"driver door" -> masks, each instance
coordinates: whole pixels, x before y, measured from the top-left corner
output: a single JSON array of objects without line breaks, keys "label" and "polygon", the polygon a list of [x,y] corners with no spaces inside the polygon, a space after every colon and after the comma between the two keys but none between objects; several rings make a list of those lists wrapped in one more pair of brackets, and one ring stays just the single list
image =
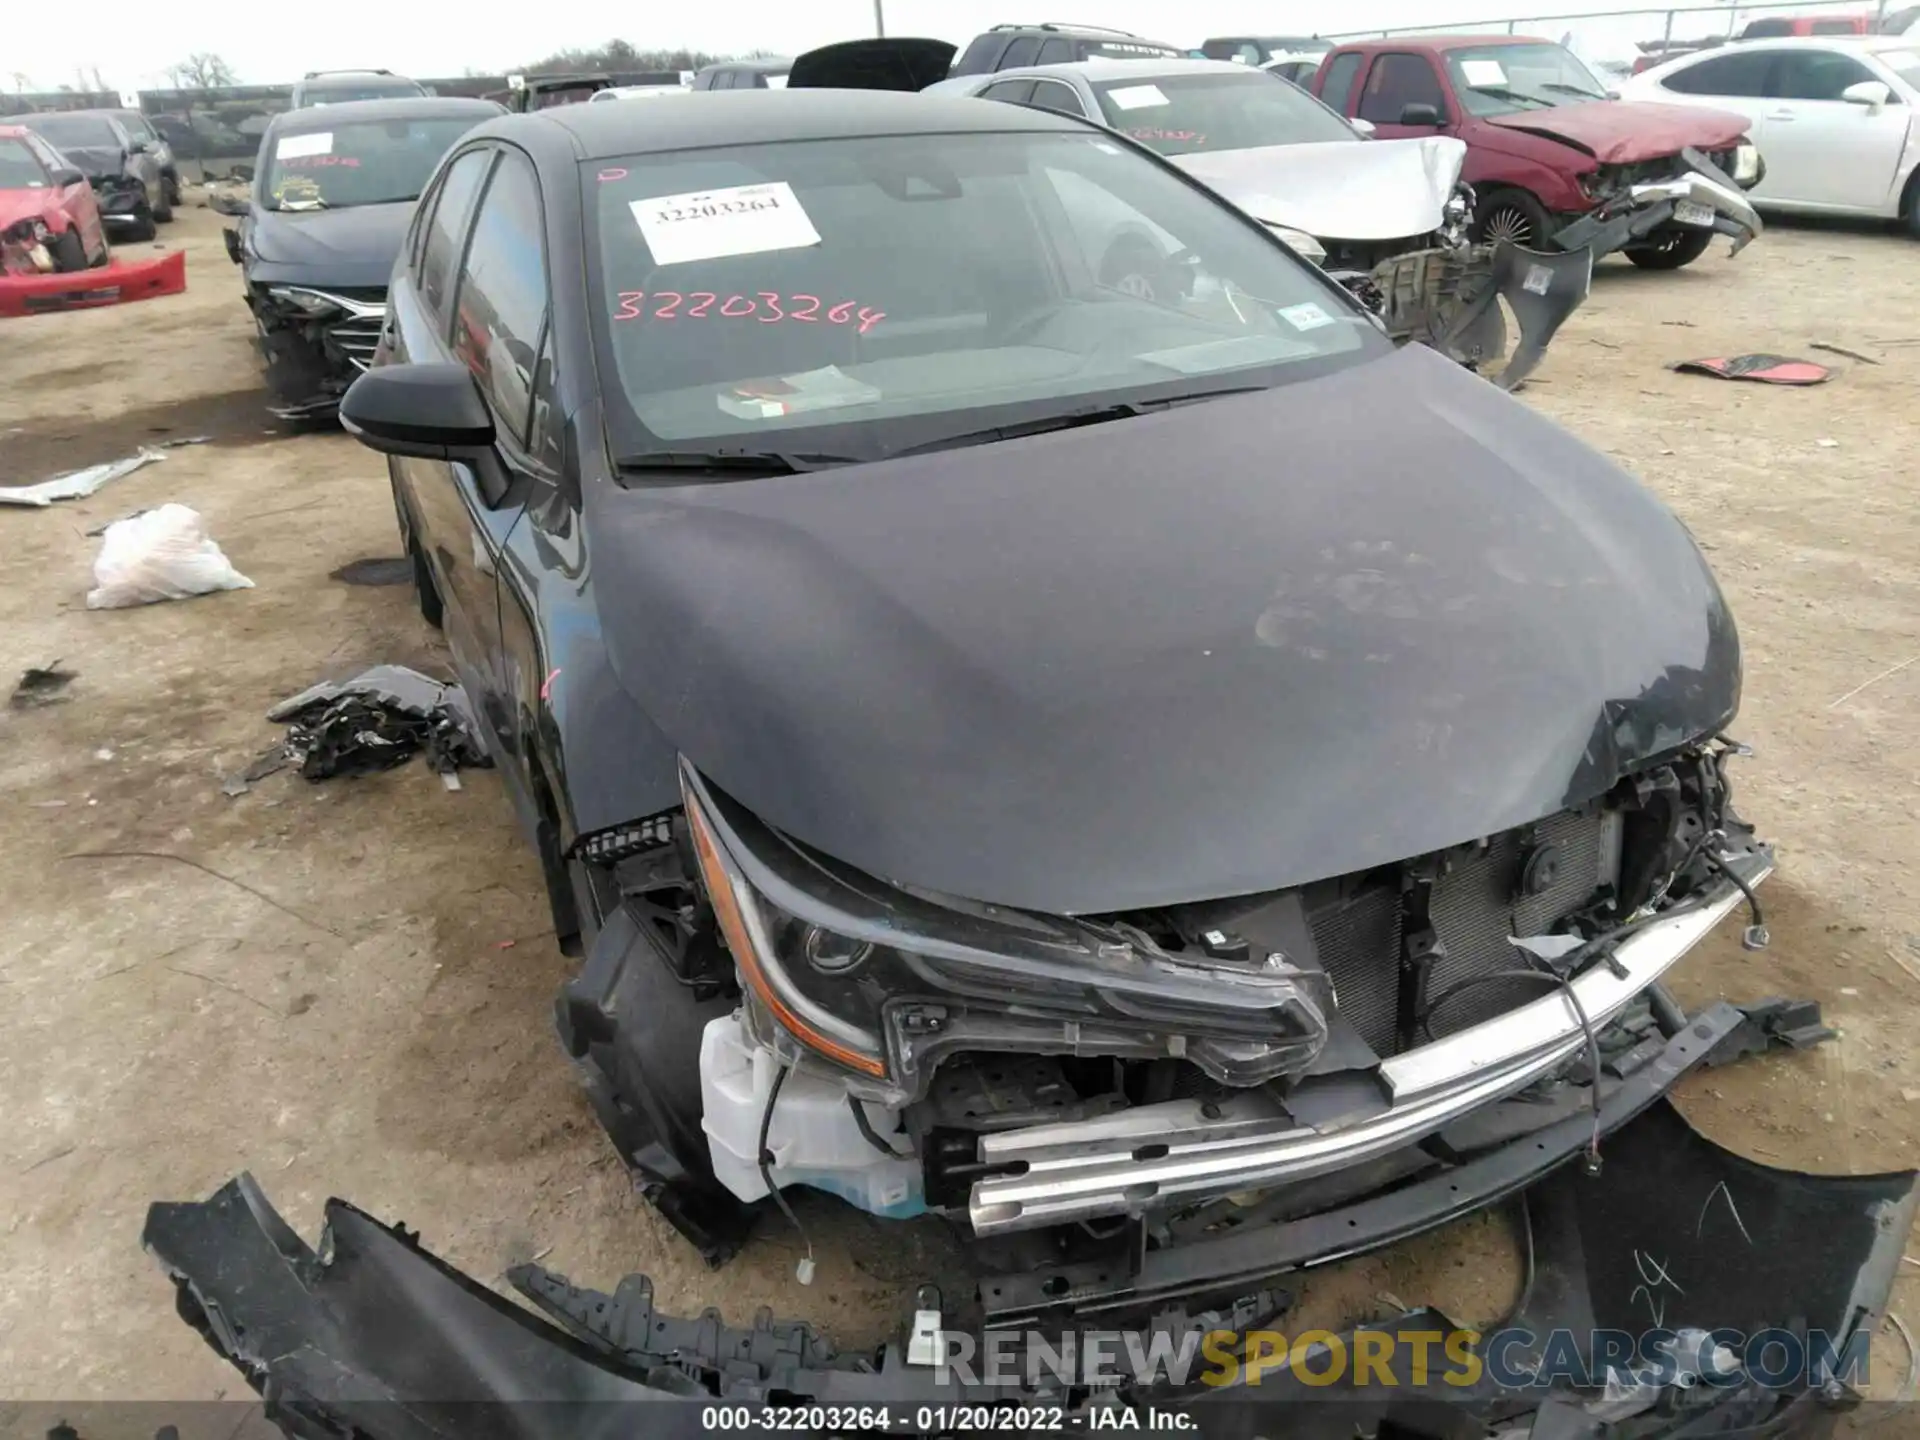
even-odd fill
[{"label": "driver door", "polygon": [[[1422,53],[1385,51],[1375,56],[1361,88],[1356,109],[1357,118],[1371,122],[1380,138],[1407,138],[1453,133],[1454,121],[1446,90],[1430,58]],[[1410,105],[1431,106],[1440,123],[1411,125],[1402,122]]]},{"label": "driver door", "polygon": [[1896,93],[1878,110],[1839,98],[1850,85],[1880,78],[1856,57],[1836,51],[1809,47],[1777,51],[1764,112],[1763,154],[1768,168],[1766,194],[1831,210],[1880,212],[1887,206],[1909,131],[1912,110]]}]

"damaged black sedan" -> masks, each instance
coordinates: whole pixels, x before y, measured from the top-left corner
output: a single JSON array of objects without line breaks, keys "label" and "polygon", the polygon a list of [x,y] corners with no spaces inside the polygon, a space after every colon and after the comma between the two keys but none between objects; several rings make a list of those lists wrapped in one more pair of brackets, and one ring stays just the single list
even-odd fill
[{"label": "damaged black sedan", "polygon": [[[557,933],[586,958],[557,1005],[561,1035],[641,1190],[715,1263],[784,1186],[812,1185],[882,1218],[942,1214],[967,1236],[988,1315],[1011,1319],[1242,1293],[1292,1247],[1313,1262],[1435,1225],[1584,1155],[1734,1034],[1807,1040],[1818,1023],[1759,1013],[1694,1024],[1659,988],[1663,975],[1733,910],[1748,910],[1747,943],[1766,943],[1756,888],[1773,863],[1730,799],[1741,669],[1735,624],[1692,537],[1639,483],[1561,429],[1429,351],[1401,349],[1327,276],[1171,164],[1051,113],[906,95],[809,91],[717,97],[688,107],[580,106],[498,120],[467,135],[433,180],[393,280],[390,346],[341,405],[346,428],[385,453],[424,614],[444,627],[463,682],[543,863]],[[1116,227],[1146,228],[1184,257],[1190,284],[1150,298],[1100,280]],[[1384,1208],[1326,1234],[1301,1219],[1384,1193]]]},{"label": "damaged black sedan", "polygon": [[226,231],[227,253],[243,270],[246,300],[255,320],[275,413],[283,418],[329,418],[350,382],[370,364],[383,329],[387,284],[420,192],[445,153],[469,128],[503,112],[493,101],[424,97],[353,102],[288,112],[274,119],[261,139],[249,202],[237,228]]}]

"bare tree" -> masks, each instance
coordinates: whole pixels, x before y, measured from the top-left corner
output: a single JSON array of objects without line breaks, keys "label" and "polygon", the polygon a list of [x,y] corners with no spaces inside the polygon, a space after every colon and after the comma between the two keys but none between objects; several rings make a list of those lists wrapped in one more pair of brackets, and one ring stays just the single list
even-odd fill
[{"label": "bare tree", "polygon": [[168,67],[166,73],[177,88],[184,90],[207,90],[237,84],[237,77],[227,62],[218,54],[210,52],[196,52],[180,62]]}]

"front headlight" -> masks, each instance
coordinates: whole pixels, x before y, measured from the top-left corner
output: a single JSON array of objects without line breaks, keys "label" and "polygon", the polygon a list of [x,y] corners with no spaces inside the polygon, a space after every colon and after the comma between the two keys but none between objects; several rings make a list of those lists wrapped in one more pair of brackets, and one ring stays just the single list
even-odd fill
[{"label": "front headlight", "polygon": [[1314,237],[1298,229],[1269,222],[1264,222],[1267,228],[1303,258],[1317,265],[1323,264],[1327,255],[1325,247]]},{"label": "front headlight", "polygon": [[1747,184],[1758,179],[1760,162],[1758,147],[1749,142],[1743,142],[1736,147],[1733,179],[1738,183]]},{"label": "front headlight", "polygon": [[317,318],[336,312],[341,308],[336,300],[322,292],[301,287],[269,286],[266,292],[269,297],[308,316]]},{"label": "front headlight", "polygon": [[917,1096],[942,1058],[953,1052],[1008,1052],[1146,1059],[1183,1058],[1223,1085],[1248,1086],[1307,1068],[1323,1048],[1335,997],[1323,972],[1301,970],[1276,953],[1237,963],[1165,953],[1114,926],[1101,927],[985,906],[949,908],[926,897],[895,889],[784,840],[682,765],[683,792],[693,848],[718,927],[754,1006],[812,1052],[854,1073]]}]

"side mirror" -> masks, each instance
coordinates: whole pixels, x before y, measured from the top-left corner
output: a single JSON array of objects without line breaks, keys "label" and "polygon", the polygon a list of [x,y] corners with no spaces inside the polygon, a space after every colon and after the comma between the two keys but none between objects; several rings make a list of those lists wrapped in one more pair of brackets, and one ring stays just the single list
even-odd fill
[{"label": "side mirror", "polygon": [[1353,117],[1348,123],[1362,138],[1369,139],[1375,138],[1377,134],[1377,127],[1373,121]]},{"label": "side mirror", "polygon": [[232,228],[225,228],[222,233],[226,251],[231,261],[237,265],[243,264],[243,256],[238,231]]},{"label": "side mirror", "polygon": [[79,169],[68,166],[61,166],[51,170],[49,179],[52,185],[58,188],[64,188],[76,185],[83,185],[87,183],[85,175]]},{"label": "side mirror", "polygon": [[250,183],[254,180],[255,172],[254,166],[250,163],[236,163],[229,166],[229,177],[235,179]]},{"label": "side mirror", "polygon": [[495,446],[493,418],[472,374],[462,365],[446,363],[386,364],[359,375],[341,400],[338,413],[341,426],[368,448],[390,455],[441,460],[471,466],[486,504],[497,505],[506,492],[506,477]]},{"label": "side mirror", "polygon": [[1888,104],[1893,94],[1891,87],[1882,81],[1866,80],[1849,85],[1841,92],[1840,99],[1847,103],[1865,107],[1872,113],[1876,113]]},{"label": "side mirror", "polygon": [[145,154],[150,152],[152,148],[151,142],[145,139],[135,138],[130,141],[129,154]]},{"label": "side mirror", "polygon": [[1443,123],[1439,109],[1433,103],[1415,102],[1404,106],[1399,117],[1398,123],[1405,126],[1440,127]]}]

